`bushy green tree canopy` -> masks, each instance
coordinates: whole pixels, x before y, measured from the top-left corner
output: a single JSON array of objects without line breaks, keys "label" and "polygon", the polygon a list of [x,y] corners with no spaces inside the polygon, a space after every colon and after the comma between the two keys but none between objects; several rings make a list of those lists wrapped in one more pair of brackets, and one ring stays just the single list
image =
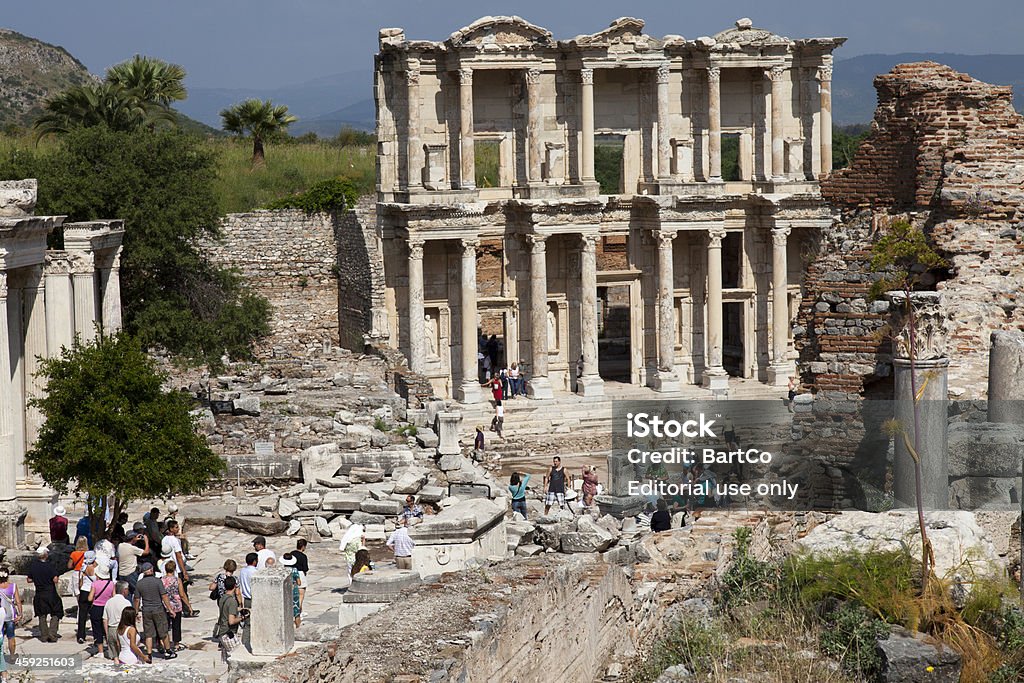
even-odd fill
[{"label": "bushy green tree canopy", "polygon": [[69,492],[90,497],[95,530],[102,511],[101,500],[111,500],[116,515],[131,500],[199,492],[223,469],[223,461],[208,448],[190,416],[190,399],[184,394],[163,390],[165,378],[137,340],[124,333],[114,337],[100,335],[96,341],[63,351],[61,356],[41,360],[40,374],[46,381],[45,391],[30,404],[39,409],[45,419],[34,448],[26,455],[26,462],[50,486],[64,495]]},{"label": "bushy green tree canopy", "polygon": [[69,221],[124,218],[126,231],[121,262],[121,282],[125,327],[145,345],[160,345],[185,358],[218,366],[222,356],[249,358],[251,342],[268,332],[269,304],[243,287],[237,275],[211,265],[200,247],[203,241],[216,239],[219,229],[217,198],[214,193],[215,159],[213,152],[199,140],[173,129],[114,131],[102,126],[72,129],[51,150],[19,151],[0,161],[0,179],[39,178],[39,214],[67,215]]}]

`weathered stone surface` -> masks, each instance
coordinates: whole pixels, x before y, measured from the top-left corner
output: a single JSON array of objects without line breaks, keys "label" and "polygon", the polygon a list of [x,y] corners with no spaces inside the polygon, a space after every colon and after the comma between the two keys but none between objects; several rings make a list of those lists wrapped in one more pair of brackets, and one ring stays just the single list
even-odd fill
[{"label": "weathered stone surface", "polygon": [[327,443],[305,449],[301,455],[301,462],[303,481],[308,482],[315,482],[319,479],[329,479],[335,476],[342,464],[342,456],[337,443]]},{"label": "weathered stone surface", "polygon": [[954,478],[963,476],[986,477],[1018,477],[1021,470],[1022,462],[1021,452],[1024,452],[1024,425],[958,422],[949,425],[948,430],[949,462],[949,475]]},{"label": "weathered stone surface", "polygon": [[288,524],[286,521],[267,517],[243,517],[230,515],[225,517],[225,525],[234,528],[256,535],[272,536],[282,533],[287,529]]},{"label": "weathered stone surface", "polygon": [[319,493],[315,492],[305,492],[300,494],[298,502],[300,508],[304,510],[315,510],[320,507],[321,497]]},{"label": "weathered stone surface", "polygon": [[577,523],[576,531],[570,531],[562,534],[560,540],[561,551],[566,553],[601,552],[608,549],[615,540],[614,536],[596,523],[588,516],[581,516]]},{"label": "weathered stone surface", "polygon": [[426,484],[428,477],[428,471],[423,468],[414,466],[395,471],[392,475],[395,479],[394,488],[394,492],[400,494],[416,494]]},{"label": "weathered stone surface", "polygon": [[396,516],[402,511],[402,502],[390,499],[384,500],[376,500],[372,498],[365,498],[360,505],[360,510],[368,513],[377,515]]},{"label": "weathered stone surface", "polygon": [[108,662],[87,661],[79,671],[66,671],[49,680],[55,683],[80,683],[85,680],[94,683],[206,683],[206,676],[199,671],[186,664],[180,663],[168,663],[156,661],[152,664],[129,667]]},{"label": "weathered stone surface", "polygon": [[434,503],[438,502],[448,494],[445,488],[438,486],[425,486],[419,491],[418,500],[425,503]]},{"label": "weathered stone surface", "polygon": [[385,517],[382,515],[368,513],[361,510],[357,510],[350,515],[349,520],[354,524],[360,524],[365,526],[370,525],[383,525],[385,521]]},{"label": "weathered stone surface", "polygon": [[290,651],[294,643],[294,623],[292,601],[292,583],[290,572],[284,568],[270,567],[257,572],[252,578],[252,613],[250,629],[250,647],[253,655],[281,655]]},{"label": "weathered stone surface", "polygon": [[324,495],[321,505],[324,510],[335,512],[349,512],[358,510],[365,497],[362,493],[355,491],[330,491]]},{"label": "weathered stone surface", "polygon": [[[797,547],[816,554],[857,551],[909,549],[911,556],[919,556],[921,543],[917,527],[917,511],[898,510],[881,513],[854,511],[845,512],[812,529],[805,537],[797,541]],[[968,560],[972,570],[980,575],[996,575],[1003,571],[1004,563],[970,511],[930,511],[925,513],[928,537],[933,547],[936,560],[935,571],[941,578],[960,571]]]},{"label": "weathered stone surface", "polygon": [[314,518],[316,530],[321,536],[332,537],[333,532],[326,517],[318,516]]},{"label": "weathered stone surface", "polygon": [[261,412],[260,400],[258,396],[246,396],[235,399],[233,403],[233,413],[236,415],[259,416]]},{"label": "weathered stone surface", "polygon": [[901,628],[895,628],[889,637],[879,641],[877,647],[882,660],[881,680],[887,683],[959,683],[962,665],[961,656],[948,646],[942,646],[933,639],[921,633],[913,633]]},{"label": "weathered stone surface", "polygon": [[382,481],[385,475],[384,471],[378,468],[360,467],[354,468],[349,471],[348,475],[353,482],[372,483]]},{"label": "weathered stone surface", "polygon": [[330,478],[319,478],[316,480],[318,485],[328,488],[347,488],[351,487],[351,481],[346,477],[332,477]]},{"label": "weathered stone surface", "polygon": [[525,557],[531,557],[542,554],[544,551],[544,547],[539,545],[530,544],[528,545],[521,545],[516,548],[515,553],[516,556]]},{"label": "weathered stone surface", "polygon": [[277,508],[277,512],[280,517],[284,519],[289,518],[301,510],[298,503],[294,498],[284,497],[280,497]]},{"label": "weathered stone surface", "polygon": [[417,428],[416,440],[420,447],[427,448],[436,448],[439,444],[439,439],[437,434],[432,429],[425,427]]},{"label": "weathered stone surface", "polygon": [[464,458],[458,454],[447,454],[441,456],[438,460],[438,466],[442,471],[447,472],[458,470],[463,466]]}]

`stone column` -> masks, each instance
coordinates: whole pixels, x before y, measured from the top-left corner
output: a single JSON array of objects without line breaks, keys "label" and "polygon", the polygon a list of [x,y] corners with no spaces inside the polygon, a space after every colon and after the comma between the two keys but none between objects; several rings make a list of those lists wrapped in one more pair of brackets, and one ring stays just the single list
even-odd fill
[{"label": "stone column", "polygon": [[832,148],[832,99],[831,90],[832,66],[823,66],[818,69],[817,76],[820,83],[820,152],[821,166],[818,177],[831,173],[833,161]]},{"label": "stone column", "polygon": [[541,91],[541,73],[539,69],[532,68],[525,71],[525,78],[527,90],[528,111],[527,128],[528,162],[528,182],[533,183],[539,183],[543,181],[542,170],[542,163],[544,155],[544,149],[542,138]]},{"label": "stone column", "polygon": [[96,335],[95,323],[97,323],[95,270],[94,255],[90,252],[73,252],[70,256],[72,263],[74,303],[75,334],[84,342],[88,342],[94,339]]},{"label": "stone column", "polygon": [[596,300],[597,282],[596,246],[600,236],[595,234],[582,235],[581,266],[581,307],[582,319],[581,323],[583,368],[583,376],[577,379],[578,393],[585,396],[604,396],[603,381],[599,373],[597,304]]},{"label": "stone column", "polygon": [[23,314],[24,308],[24,292],[18,277],[12,277],[8,272],[7,312],[8,348],[10,367],[10,395],[12,400],[11,419],[11,449],[13,466],[18,478],[22,476],[26,439],[26,392],[24,347],[25,327]]},{"label": "stone column", "polygon": [[46,297],[46,318],[47,352],[48,356],[58,356],[63,348],[72,348],[74,341],[73,292],[67,261],[62,259],[48,262],[45,281]]},{"label": "stone column", "polygon": [[1013,331],[992,331],[991,336],[991,344],[989,360],[988,393],[988,421],[995,423],[1006,423],[1024,426],[1024,333],[1018,330]]},{"label": "stone column", "polygon": [[410,369],[416,372],[423,372],[425,365],[425,352],[423,347],[424,333],[423,251],[424,247],[424,240],[412,237],[408,242],[408,273],[409,359]]},{"label": "stone column", "polygon": [[[913,292],[909,304],[903,291],[889,292],[895,375],[895,418],[911,444],[915,444],[915,411],[917,419],[916,448],[921,461],[922,502],[925,509],[949,509],[949,497],[947,428],[948,416],[947,380],[949,361],[947,353],[947,326],[940,292]],[[914,462],[901,435],[897,435],[895,442],[893,484],[897,506],[916,507],[915,471]],[[912,308],[914,316],[914,344],[910,339],[909,312]]]},{"label": "stone column", "polygon": [[670,63],[666,62],[658,66],[656,73],[656,97],[657,101],[656,110],[658,131],[657,136],[657,157],[658,163],[657,178],[665,180],[671,180],[670,154],[669,91]]},{"label": "stone column", "polygon": [[781,66],[775,66],[765,71],[765,75],[771,83],[770,97],[771,103],[771,175],[773,180],[782,180],[785,176],[785,145],[783,133],[782,110],[783,97],[782,93],[783,77],[786,70]]},{"label": "stone column", "polygon": [[654,385],[656,391],[666,392],[679,390],[679,383],[675,368],[675,352],[676,330],[675,308],[674,259],[673,242],[677,232],[673,230],[658,230],[654,235],[657,240],[658,314],[658,370]]},{"label": "stone column", "polygon": [[[24,354],[24,376],[26,407],[26,429],[25,444],[34,444],[43,421],[43,417],[37,409],[28,406],[28,401],[41,395],[45,387],[43,379],[35,377],[40,365],[40,359],[47,356],[47,341],[45,311],[45,288],[42,264],[27,269],[28,277],[23,293],[24,299],[23,305],[25,329]],[[22,461],[18,477],[28,478],[28,471]]]},{"label": "stone column", "polygon": [[475,151],[473,105],[473,72],[471,68],[463,68],[459,70],[460,118],[460,189],[475,189]]},{"label": "stone column", "polygon": [[5,340],[0,346],[0,543],[9,548],[19,548],[24,541],[24,519],[27,511],[17,503],[17,487],[18,471],[14,448],[13,421],[16,415],[20,416],[20,410],[24,403],[20,396],[20,391],[15,395],[11,380],[12,375],[11,348],[6,340],[11,340],[14,332],[8,325],[8,300],[7,273],[0,271],[0,340]]},{"label": "stone column", "polygon": [[582,68],[580,72],[581,82],[581,125],[582,137],[581,141],[582,149],[582,181],[587,182],[595,182],[594,147],[595,143],[594,134],[594,71],[590,68]]},{"label": "stone column", "polygon": [[119,271],[120,267],[120,247],[108,257],[108,264],[100,267],[100,272],[102,323],[105,334],[114,334],[122,329],[122,318]]},{"label": "stone column", "polygon": [[462,248],[461,271],[461,334],[462,356],[462,381],[458,391],[458,399],[464,403],[475,403],[481,400],[482,393],[478,375],[477,360],[477,285],[476,264],[478,239],[462,239],[461,244]]},{"label": "stone column", "polygon": [[531,234],[527,236],[530,246],[530,264],[531,292],[530,301],[531,331],[532,339],[531,344],[532,366],[527,384],[528,394],[531,398],[552,398],[553,394],[548,375],[548,343],[547,334],[548,324],[547,315],[548,309],[546,271],[546,235]]},{"label": "stone column", "polygon": [[789,377],[795,375],[795,364],[787,358],[790,323],[789,317],[787,239],[792,229],[788,227],[772,228],[772,357],[768,372],[769,384],[776,386],[787,386]]},{"label": "stone column", "polygon": [[707,305],[708,357],[703,377],[703,386],[717,393],[726,391],[728,387],[728,376],[723,366],[723,317],[722,294],[722,241],[726,234],[724,227],[716,227],[708,230],[707,275]]},{"label": "stone column", "polygon": [[423,150],[421,139],[420,100],[420,93],[419,82],[420,76],[418,60],[410,60],[407,66],[406,76],[408,109],[407,116],[407,168],[408,184],[410,188],[422,186]]},{"label": "stone column", "polygon": [[253,575],[251,580],[252,598],[252,607],[250,633],[250,645],[253,656],[278,656],[290,652],[294,645],[293,589],[290,570],[286,568],[269,567],[261,570]]},{"label": "stone column", "polygon": [[721,182],[721,121],[720,98],[720,67],[713,66],[707,68],[708,90],[708,131],[709,181],[714,182]]}]

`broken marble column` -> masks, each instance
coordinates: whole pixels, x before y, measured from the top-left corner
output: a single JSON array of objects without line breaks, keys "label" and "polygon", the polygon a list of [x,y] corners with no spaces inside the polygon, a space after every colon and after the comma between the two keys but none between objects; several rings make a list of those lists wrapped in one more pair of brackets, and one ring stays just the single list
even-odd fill
[{"label": "broken marble column", "polygon": [[292,582],[290,571],[284,568],[276,568],[270,567],[256,572],[251,579],[252,591],[252,600],[250,634],[250,647],[253,655],[265,655],[276,656],[288,653],[294,645],[294,619]]},{"label": "broken marble column", "polygon": [[462,419],[462,414],[457,412],[441,412],[437,414],[435,425],[435,430],[438,436],[439,442],[437,449],[438,455],[444,455],[461,454],[461,449],[458,432]]},{"label": "broken marble column", "polygon": [[[909,305],[905,292],[893,291],[886,294],[891,303],[895,384],[895,418],[911,444],[915,444],[921,463],[922,504],[925,509],[949,509],[947,422],[947,380],[949,361],[947,354],[947,325],[940,292],[912,292]],[[894,473],[894,493],[897,506],[916,506],[915,466],[902,434],[897,434],[895,440]],[[913,343],[911,343],[910,310],[914,317]]]},{"label": "broken marble column", "polygon": [[994,423],[1024,424],[1024,331],[993,331],[991,335],[991,345],[989,359],[988,400],[988,421]]},{"label": "broken marble column", "polygon": [[339,609],[339,627],[344,627],[357,623],[367,616],[381,610],[408,591],[422,583],[419,573],[408,570],[380,570],[356,574],[342,598],[342,603]]}]

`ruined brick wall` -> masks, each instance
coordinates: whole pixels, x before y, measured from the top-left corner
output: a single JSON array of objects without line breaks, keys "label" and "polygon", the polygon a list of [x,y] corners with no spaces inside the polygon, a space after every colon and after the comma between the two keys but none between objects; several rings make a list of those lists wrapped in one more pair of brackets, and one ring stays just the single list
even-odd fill
[{"label": "ruined brick wall", "polygon": [[383,257],[377,231],[376,206],[371,197],[362,197],[355,208],[339,215],[337,222],[337,259],[339,336],[341,345],[351,350],[362,351],[367,336],[373,336],[375,330],[387,330],[387,325]]},{"label": "ruined brick wall", "polygon": [[867,263],[872,242],[891,220],[902,217],[921,227],[950,264],[948,275],[934,287],[943,292],[952,326],[950,392],[954,397],[979,398],[986,394],[988,339],[991,330],[1024,328],[1024,307],[1018,299],[1019,279],[1024,269],[1024,118],[1013,110],[1011,88],[987,84],[932,61],[898,66],[874,80],[880,98],[871,136],[862,144],[850,168],[838,171],[822,181],[822,193],[842,214],[833,227],[822,234],[822,248],[809,265],[798,323],[797,345],[804,382],[819,389],[860,392],[886,378],[889,350],[881,333],[886,315],[883,303],[864,299],[873,277]]},{"label": "ruined brick wall", "polygon": [[252,212],[226,215],[222,223],[222,241],[204,246],[214,263],[237,269],[248,284],[257,292],[268,299],[273,308],[270,321],[271,335],[259,345],[258,352],[266,356],[274,346],[295,349],[321,344],[325,340],[338,343],[338,287],[336,271],[337,255],[335,232],[336,216],[331,214],[308,215],[298,210],[259,210]]}]

